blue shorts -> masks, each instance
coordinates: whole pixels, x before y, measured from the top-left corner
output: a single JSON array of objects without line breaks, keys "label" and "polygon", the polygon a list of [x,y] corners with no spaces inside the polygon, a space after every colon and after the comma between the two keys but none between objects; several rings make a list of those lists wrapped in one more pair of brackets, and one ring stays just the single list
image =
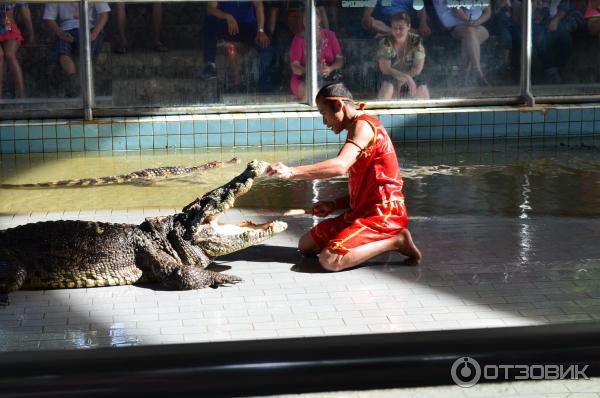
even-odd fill
[{"label": "blue shorts", "polygon": [[[74,38],[74,42],[71,43],[58,38],[55,46],[55,50],[58,55],[79,56],[79,29],[73,29],[66,31]],[[101,32],[93,42],[92,42],[91,46],[92,58],[96,58],[99,54],[102,48],[104,41],[104,32]]]}]

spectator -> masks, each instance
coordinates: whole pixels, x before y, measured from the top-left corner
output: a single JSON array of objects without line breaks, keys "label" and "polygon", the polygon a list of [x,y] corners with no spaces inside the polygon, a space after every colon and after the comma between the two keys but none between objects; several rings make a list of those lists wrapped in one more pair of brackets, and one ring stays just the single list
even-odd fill
[{"label": "spectator", "polygon": [[[392,16],[400,12],[406,12],[411,18],[411,26],[415,26],[414,22],[418,21],[417,28],[418,33],[423,38],[427,38],[432,34],[427,19],[427,13],[425,7],[420,8],[417,12],[415,9],[416,4],[413,4],[413,0],[377,0],[375,7],[366,7],[363,12],[362,23],[365,30],[378,37],[391,35],[390,25]],[[390,5],[384,5],[386,1]]]},{"label": "spectator", "polygon": [[22,72],[17,56],[17,52],[19,48],[23,43],[23,37],[15,21],[14,15],[15,7],[15,3],[5,3],[0,5],[0,98],[2,97],[3,87],[3,78],[5,67],[4,61],[6,60],[10,69],[15,86],[15,96],[18,98],[24,98],[24,84]]},{"label": "spectator", "polygon": [[561,0],[556,1],[548,0],[536,0],[533,4],[533,12],[532,37],[533,45],[538,55],[544,70],[544,77],[548,83],[557,84],[562,82],[562,78],[560,73],[560,69],[566,66],[572,53],[573,45],[571,33],[583,26],[584,22],[582,13],[572,6],[569,1]]},{"label": "spectator", "polygon": [[[77,68],[73,59],[78,53],[78,45],[80,41],[79,23],[80,11],[78,3],[50,3],[45,6],[43,18],[47,26],[57,37],[55,49],[59,57],[59,62],[63,71],[67,78],[66,87],[66,96],[73,97],[79,95],[79,80],[77,76]],[[103,29],[108,20],[108,15],[110,8],[106,2],[89,4],[89,21],[92,58],[96,58],[102,47],[104,36]]]},{"label": "spectator", "polygon": [[522,35],[520,26],[515,18],[516,10],[521,8],[521,4],[519,0],[498,0],[494,2],[494,15],[493,19],[494,25],[502,50],[501,68],[507,71],[513,70],[514,61],[518,60],[520,56],[514,56],[513,51],[521,48]]},{"label": "spectator", "polygon": [[[341,75],[340,70],[344,63],[341,46],[334,32],[320,27],[320,17],[317,12],[317,64],[319,72],[319,87],[324,82],[335,82],[341,80]],[[290,52],[290,64],[292,71],[292,77],[290,83],[290,87],[292,92],[297,99],[303,100],[305,92],[304,87],[304,82],[306,59],[306,48],[304,32],[300,32],[295,35],[292,41]]]},{"label": "spectator", "polygon": [[483,73],[480,62],[480,45],[489,38],[489,31],[482,25],[489,20],[491,16],[491,7],[472,6],[468,8],[460,7],[449,7],[446,0],[433,0],[434,7],[443,26],[450,31],[453,38],[461,42],[461,55],[463,63],[463,74],[467,83],[472,71],[474,70],[477,84],[487,86],[489,84]]},{"label": "spectator", "polygon": [[273,55],[270,46],[270,40],[265,31],[265,24],[264,7],[262,1],[245,2],[241,1],[231,2],[209,2],[207,8],[207,15],[204,21],[204,50],[204,65],[200,77],[204,80],[214,79],[217,75],[215,62],[216,58],[217,38],[223,38],[229,41],[241,41],[256,48],[259,54],[259,91],[265,92],[271,89],[270,67]]},{"label": "spectator", "polygon": [[421,37],[417,34],[410,32],[411,26],[411,18],[407,13],[401,12],[391,17],[391,34],[380,41],[377,52],[377,60],[382,82],[378,95],[378,99],[387,99],[398,98],[403,94],[407,94],[412,97],[429,98],[429,94],[427,86],[421,75],[425,62],[425,50],[423,46]]},{"label": "spectator", "polygon": [[[115,3],[114,7],[118,38],[119,42],[115,48],[114,51],[119,54],[125,54],[130,46],[126,35],[126,24],[127,20],[126,11],[126,3]],[[161,38],[163,14],[163,7],[162,3],[156,2],[152,4],[152,23],[153,45],[153,50],[160,52],[167,52],[168,48],[162,43]]]},{"label": "spectator", "polygon": [[591,35],[595,37],[600,41],[600,0],[587,0],[587,5],[584,16],[587,21],[587,25],[588,31]]}]

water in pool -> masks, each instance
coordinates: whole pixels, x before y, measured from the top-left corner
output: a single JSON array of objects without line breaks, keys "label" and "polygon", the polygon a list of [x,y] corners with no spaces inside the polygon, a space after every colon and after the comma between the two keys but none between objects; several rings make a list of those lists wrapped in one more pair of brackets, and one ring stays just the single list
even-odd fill
[{"label": "water in pool", "polygon": [[[587,217],[600,215],[600,147],[592,141],[526,141],[407,144],[397,144],[396,148],[405,180],[405,191],[411,216],[442,216],[463,214],[520,217],[539,214]],[[111,153],[87,153],[28,155],[3,155],[1,159],[0,183],[17,184],[116,175],[146,168],[170,165],[189,166],[216,160],[228,160],[235,156],[242,160],[241,164],[204,172],[188,177],[158,182],[150,185],[117,185],[86,187],[0,189],[0,214],[102,209],[180,208],[200,195],[230,179],[240,172],[250,160],[280,161],[292,165],[309,163],[335,156],[340,145],[315,146],[248,148],[226,150],[181,150]],[[275,210],[308,207],[314,200],[342,195],[346,189],[346,177],[315,182],[307,181],[286,181],[268,178],[260,178],[251,192],[236,202],[237,207]]]}]

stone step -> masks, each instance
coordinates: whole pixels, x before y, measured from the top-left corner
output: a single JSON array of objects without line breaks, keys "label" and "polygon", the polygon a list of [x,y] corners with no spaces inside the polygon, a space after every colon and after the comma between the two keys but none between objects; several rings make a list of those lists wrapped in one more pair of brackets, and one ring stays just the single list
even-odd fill
[{"label": "stone step", "polygon": [[108,53],[105,57],[98,60],[96,67],[98,73],[108,76],[119,77],[125,77],[130,79],[143,78],[157,78],[188,77],[197,76],[202,64],[202,56],[201,52],[194,50],[172,50],[166,53],[159,53],[154,51],[140,50],[135,50],[122,54]]},{"label": "stone step", "polygon": [[185,78],[154,78],[133,79],[127,78],[113,79],[111,82],[111,92],[114,106],[145,106],[149,105],[162,106],[170,106],[193,105],[218,102],[219,97],[218,92],[217,80],[204,81],[199,79]]}]

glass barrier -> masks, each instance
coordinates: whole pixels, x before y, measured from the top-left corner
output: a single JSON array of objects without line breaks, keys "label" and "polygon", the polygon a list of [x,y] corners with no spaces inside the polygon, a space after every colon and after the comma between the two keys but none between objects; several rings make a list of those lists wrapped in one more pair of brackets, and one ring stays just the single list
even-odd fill
[{"label": "glass barrier", "polygon": [[[108,92],[113,102],[98,102],[98,106],[109,105],[119,107],[144,106],[184,106],[270,104],[306,102],[304,81],[306,56],[304,38],[306,3],[301,1],[266,1],[257,9],[253,2],[221,3],[194,2],[184,3],[128,4],[114,3],[110,23],[112,52],[108,53],[105,65],[95,76],[97,96]],[[470,4],[439,0],[422,2],[378,0],[374,1],[320,1],[316,3],[319,28],[317,39],[318,87],[328,82],[343,81],[359,98],[385,100],[467,98],[492,98],[519,95],[520,7],[501,4],[492,7],[488,1],[474,0]],[[232,35],[229,31],[228,16],[248,12],[246,25],[239,24],[240,32]],[[254,33],[261,25],[266,37],[262,39]],[[472,18],[461,24],[461,17]],[[261,14],[265,17],[263,25],[259,21]]]},{"label": "glass barrier", "polygon": [[236,2],[110,3],[111,14],[107,32],[111,42],[106,45],[105,56],[93,67],[97,107],[178,107],[212,105],[274,104],[299,101],[290,90],[291,72],[288,59],[293,34],[301,30],[302,23],[298,5],[280,1],[257,2],[242,1]]},{"label": "glass barrier", "polygon": [[340,72],[350,89],[366,99],[395,100],[502,97],[519,95],[519,66],[521,34],[518,10],[498,4],[493,6],[486,0],[461,1],[431,0],[400,1],[394,0],[344,0],[338,4],[327,2],[318,5],[322,27],[335,32],[342,46],[345,64]]},{"label": "glass barrier", "polygon": [[593,0],[561,0],[557,4],[536,0],[532,0],[532,42],[533,46],[532,69],[532,90],[535,95],[600,95],[600,2]]},{"label": "glass barrier", "polygon": [[[0,60],[0,102],[2,110],[8,110],[16,114],[20,111],[35,110],[50,112],[59,112],[65,109],[82,109],[81,90],[81,77],[82,65],[80,53],[83,49],[79,45],[79,7],[77,3],[64,4],[52,3],[43,4],[37,3],[2,3],[0,7],[0,45],[2,56]],[[97,13],[94,9],[90,18],[91,23],[97,20],[101,23],[108,18],[107,14]],[[99,34],[97,43],[101,43],[103,36]],[[96,48],[101,51],[101,44]]]},{"label": "glass barrier", "polygon": [[[190,1],[135,3],[93,1],[89,6],[94,99],[92,106],[109,114],[120,109],[192,107],[234,105],[293,105],[307,102],[305,90],[306,47],[304,37],[306,1],[275,0],[259,2],[222,2]],[[358,99],[402,101],[420,99],[496,99],[501,104],[503,99],[520,95],[520,78],[523,4],[517,0],[318,0],[315,4],[318,18],[317,55],[318,87],[330,81],[344,81]],[[82,65],[78,43],[79,3],[31,3],[2,3],[0,10],[5,27],[0,80],[1,109],[16,119],[23,110],[38,111],[43,115],[55,115],[66,109],[80,110],[83,106],[81,85]],[[532,65],[533,90],[535,95],[600,95],[600,18],[596,0],[564,0],[549,2],[534,0],[533,4]]]}]

